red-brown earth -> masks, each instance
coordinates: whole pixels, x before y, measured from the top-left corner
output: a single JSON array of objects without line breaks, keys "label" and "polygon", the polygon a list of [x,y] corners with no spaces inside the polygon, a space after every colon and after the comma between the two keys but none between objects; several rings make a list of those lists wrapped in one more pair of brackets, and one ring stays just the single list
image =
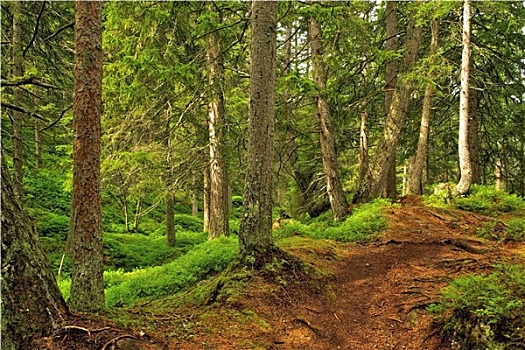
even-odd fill
[{"label": "red-brown earth", "polygon": [[128,350],[149,349],[204,349],[209,350],[246,349],[348,349],[357,350],[380,349],[450,349],[448,342],[441,334],[431,315],[426,310],[426,306],[438,299],[440,289],[454,278],[464,274],[489,272],[495,263],[523,264],[525,260],[525,244],[512,244],[483,240],[476,237],[476,230],[492,218],[466,212],[427,207],[422,204],[419,197],[412,196],[401,199],[401,207],[389,209],[388,227],[377,241],[364,244],[341,244],[330,241],[317,241],[296,235],[292,244],[281,246],[284,250],[318,268],[317,278],[306,278],[304,274],[288,271],[288,278],[268,278],[263,274],[254,274],[232,291],[224,292],[220,283],[207,299],[206,305],[193,306],[179,302],[192,294],[145,302],[129,310],[110,315],[116,322],[112,323],[105,318],[72,317],[68,322],[69,326],[82,327],[63,329],[54,337],[40,340],[38,347],[49,349],[123,349]]}]

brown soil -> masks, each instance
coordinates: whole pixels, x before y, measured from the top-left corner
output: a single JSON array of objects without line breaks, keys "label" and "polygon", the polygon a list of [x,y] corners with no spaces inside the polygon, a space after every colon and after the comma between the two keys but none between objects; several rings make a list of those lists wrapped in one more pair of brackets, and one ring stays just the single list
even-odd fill
[{"label": "brown soil", "polygon": [[[289,252],[330,273],[321,284],[276,282],[261,275],[254,277],[241,296],[229,301],[220,301],[204,307],[166,308],[160,311],[158,302],[133,309],[133,331],[127,331],[102,321],[72,322],[93,329],[90,334],[83,330],[71,329],[54,339],[47,339],[46,349],[100,349],[111,340],[127,334],[136,338],[120,338],[104,349],[309,349],[350,349],[357,350],[380,349],[450,349],[447,340],[442,337],[432,318],[424,308],[438,299],[440,289],[452,279],[463,274],[475,272],[489,272],[494,262],[525,263],[525,244],[510,245],[477,239],[475,230],[491,218],[464,212],[424,207],[417,196],[403,198],[401,208],[393,208],[388,214],[389,227],[380,240],[366,244],[342,245],[324,241],[318,248],[312,248],[312,244],[294,247]],[[111,329],[97,332],[92,331],[105,326]]]}]

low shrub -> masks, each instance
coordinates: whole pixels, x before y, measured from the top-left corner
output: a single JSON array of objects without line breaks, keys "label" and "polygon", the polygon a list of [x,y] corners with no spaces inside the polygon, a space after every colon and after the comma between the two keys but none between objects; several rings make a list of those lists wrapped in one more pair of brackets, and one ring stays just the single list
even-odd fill
[{"label": "low shrub", "polygon": [[506,230],[506,239],[512,241],[525,241],[525,218],[515,218],[517,219],[513,219],[508,222],[508,226]]},{"label": "low shrub", "polygon": [[104,234],[104,252],[106,260],[104,265],[109,269],[121,269],[125,271],[151,266],[156,266],[164,264],[186,253],[196,245],[202,243],[206,240],[206,235],[202,233],[178,232],[176,239],[175,246],[171,247],[167,245],[165,237],[161,236],[147,236],[140,234],[114,234],[108,233]]},{"label": "low shrub", "polygon": [[277,238],[289,237],[294,234],[303,234],[313,238],[324,239],[331,239],[343,242],[352,242],[368,240],[374,238],[374,236],[386,227],[386,218],[384,214],[384,210],[392,205],[388,200],[378,199],[368,203],[364,204],[353,210],[353,213],[342,222],[334,222],[330,219],[321,220],[315,219],[311,220],[309,225],[293,220],[285,220],[281,221],[281,228],[273,232]]},{"label": "low shrub", "polygon": [[222,237],[200,244],[186,254],[171,262],[162,266],[151,267],[131,272],[125,274],[125,281],[106,289],[106,302],[108,306],[130,305],[145,297],[159,297],[176,293],[212,275],[222,271],[236,258],[238,246],[237,240],[233,238]]},{"label": "low shrub", "polygon": [[525,201],[516,195],[509,194],[503,191],[497,190],[491,186],[473,185],[471,188],[471,193],[466,197],[461,197],[455,198],[453,202],[456,207],[463,210],[481,213],[488,215],[492,215],[502,213],[507,213],[525,209]]},{"label": "low shrub", "polygon": [[191,215],[187,214],[176,214],[175,217],[175,225],[179,226],[182,230],[187,231],[198,232],[202,232],[203,230],[203,219],[198,217],[195,217]]},{"label": "low shrub", "polygon": [[525,335],[523,331],[525,324],[525,267],[518,265],[506,266],[501,264],[491,273],[487,275],[474,274],[457,278],[441,291],[441,297],[438,303],[430,306],[429,310],[436,314],[438,320],[442,323],[443,331],[459,344],[461,349],[524,349]]},{"label": "low shrub", "polygon": [[54,212],[42,209],[33,209],[29,208],[29,214],[34,220],[35,227],[39,236],[44,237],[50,237],[62,240],[66,239],[69,231],[70,221],[70,217],[65,215],[54,213]]}]

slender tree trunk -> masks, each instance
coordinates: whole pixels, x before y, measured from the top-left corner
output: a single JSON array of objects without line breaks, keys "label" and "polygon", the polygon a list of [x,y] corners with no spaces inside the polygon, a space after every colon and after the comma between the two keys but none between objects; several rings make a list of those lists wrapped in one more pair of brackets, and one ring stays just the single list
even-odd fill
[{"label": "slender tree trunk", "polygon": [[224,131],[225,127],[224,84],[223,85],[224,73],[222,58],[219,40],[216,33],[211,33],[208,38],[208,43],[206,55],[208,70],[208,78],[210,89],[210,99],[208,111],[209,118],[208,123],[209,132],[210,170],[210,183],[209,222],[208,239],[213,239],[223,235],[229,235],[228,206],[228,176],[224,149],[225,145]]},{"label": "slender tree trunk", "polygon": [[51,270],[47,257],[43,250],[30,218],[24,209],[19,197],[15,194],[12,181],[3,155],[1,155],[1,201],[2,213],[1,218],[2,276],[1,291],[2,297],[1,320],[2,335],[1,340],[1,349],[31,348],[26,345],[35,337],[46,336],[59,327],[68,311]]},{"label": "slender tree trunk", "polygon": [[360,131],[359,161],[359,182],[363,182],[369,170],[369,156],[368,149],[369,151],[368,140],[368,127],[367,125],[368,113],[365,106],[363,106],[363,111],[361,112]]},{"label": "slender tree trunk", "polygon": [[42,158],[41,141],[41,137],[39,128],[39,124],[40,124],[37,118],[34,118],[34,136],[35,156],[35,160],[36,158],[35,165],[36,169],[41,169],[42,165]]},{"label": "slender tree trunk", "polygon": [[312,58],[313,79],[318,91],[316,98],[318,123],[320,136],[320,141],[323,164],[324,174],[326,179],[327,191],[333,213],[333,217],[335,221],[340,221],[346,217],[348,207],[337,169],[337,163],[335,147],[333,137],[330,128],[330,113],[328,103],[323,95],[327,80],[322,53],[322,36],[320,24],[313,18],[311,18],[309,24]]},{"label": "slender tree trunk", "polygon": [[74,169],[70,242],[72,250],[72,279],[69,303],[72,310],[84,312],[97,312],[104,308],[103,261],[103,249],[101,219],[100,173],[100,146],[102,102],[102,2],[76,1],[75,35],[76,39],[76,55],[74,97],[73,109],[74,113],[73,126],[74,133],[73,150],[73,159]]},{"label": "slender tree trunk", "polygon": [[[398,7],[399,5],[397,1],[386,1],[386,36],[385,47],[386,51],[391,53],[398,50],[397,36],[398,34]],[[388,118],[389,112],[398,78],[398,59],[393,59],[386,63],[385,88],[385,114]],[[387,173],[384,181],[381,185],[382,189],[381,197],[389,198],[393,200],[397,197],[396,176],[396,146],[393,151],[393,153],[390,157],[387,167],[388,172]]]},{"label": "slender tree trunk", "polygon": [[480,141],[478,133],[479,131],[479,126],[478,107],[480,98],[480,94],[474,89],[469,89],[469,103],[468,107],[469,111],[468,116],[469,120],[468,127],[468,143],[472,177],[472,184],[481,184],[481,175],[480,152]]},{"label": "slender tree trunk", "polygon": [[194,217],[198,217],[198,204],[196,191],[195,189],[192,193],[192,216]]},{"label": "slender tree trunk", "polygon": [[521,146],[518,148],[519,152],[518,160],[519,162],[519,169],[520,169],[518,181],[518,192],[521,196],[525,196],[525,120],[521,119],[517,124],[518,128],[517,128]]},{"label": "slender tree trunk", "polygon": [[[401,129],[407,112],[411,90],[410,84],[402,81],[398,81],[394,93],[384,129],[384,133],[383,137],[379,143],[372,163],[368,174],[365,181],[361,182],[358,191],[354,197],[354,202],[365,202],[373,198],[380,197],[387,179],[391,158],[394,157]],[[403,72],[408,71],[416,61],[418,52],[421,33],[421,28],[416,26],[414,20],[411,20],[408,25],[405,52],[403,59]]]},{"label": "slender tree trunk", "polygon": [[241,262],[255,266],[270,252],[274,249],[272,230],[273,159],[274,118],[275,110],[276,52],[276,41],[278,2],[252,1],[252,25],[250,81],[250,110],[248,128],[248,139],[246,165],[246,175],[243,199],[243,213],[240,226],[239,237],[239,255]]},{"label": "slender tree trunk", "polygon": [[471,0],[464,0],[463,18],[462,53],[461,78],[460,105],[459,137],[458,141],[460,174],[460,179],[456,188],[461,195],[465,195],[469,192],[472,181],[472,170],[470,157],[469,142],[469,85],[470,63],[471,50],[470,49],[471,14],[470,10]]},{"label": "slender tree trunk", "polygon": [[130,231],[129,222],[129,212],[127,202],[127,197],[125,194],[123,197],[123,203],[125,220],[125,224],[126,232],[128,232]]},{"label": "slender tree trunk", "polygon": [[209,230],[210,205],[210,169],[209,162],[207,161],[204,168],[203,181],[203,232],[208,232]]},{"label": "slender tree trunk", "polygon": [[[423,190],[422,179],[423,169],[426,163],[427,159],[429,124],[432,105],[433,84],[429,82],[426,84],[421,121],[419,138],[415,157],[413,162],[409,168],[408,181],[408,193],[417,194],[421,195]],[[439,33],[439,23],[437,19],[434,19],[431,24],[431,42],[429,56],[432,57],[437,53]],[[435,64],[434,60],[432,60],[430,64]]]},{"label": "slender tree trunk", "polygon": [[170,117],[168,112],[167,117],[165,128],[164,139],[164,143],[166,151],[166,167],[165,171],[166,189],[166,238],[168,246],[174,246],[176,239],[174,215],[174,208],[173,181],[173,177],[171,149],[171,138]]},{"label": "slender tree trunk", "polygon": [[495,179],[495,189],[497,190],[501,190],[502,188],[502,164],[500,155],[501,149],[501,144],[502,143],[498,142],[498,148],[496,157],[494,173]]},{"label": "slender tree trunk", "polygon": [[[142,202],[139,198],[136,203],[134,216],[133,231],[134,232],[138,231],[139,225],[142,209]],[[84,0],[80,0],[82,1]]]},{"label": "slender tree trunk", "polygon": [[[15,191],[19,196],[23,197],[23,164],[24,160],[22,127],[23,121],[23,115],[21,112],[13,110],[12,112],[13,134],[13,182]],[[22,50],[21,33],[22,35],[21,23],[22,17],[20,0],[13,1],[13,53],[13,77],[18,78],[23,76]],[[21,92],[19,87],[13,87],[13,102],[16,106],[21,104]]]}]

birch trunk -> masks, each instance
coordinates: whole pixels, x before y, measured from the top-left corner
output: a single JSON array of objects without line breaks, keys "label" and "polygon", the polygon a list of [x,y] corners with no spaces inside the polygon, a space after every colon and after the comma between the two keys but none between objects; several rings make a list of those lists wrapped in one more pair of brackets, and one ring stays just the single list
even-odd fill
[{"label": "birch trunk", "polygon": [[470,10],[471,0],[464,0],[463,16],[462,53],[461,76],[460,107],[459,135],[458,146],[460,173],[460,179],[456,188],[461,195],[467,195],[470,189],[472,181],[472,172],[470,156],[469,141],[469,84],[470,62],[471,50],[470,45],[471,15]]}]

